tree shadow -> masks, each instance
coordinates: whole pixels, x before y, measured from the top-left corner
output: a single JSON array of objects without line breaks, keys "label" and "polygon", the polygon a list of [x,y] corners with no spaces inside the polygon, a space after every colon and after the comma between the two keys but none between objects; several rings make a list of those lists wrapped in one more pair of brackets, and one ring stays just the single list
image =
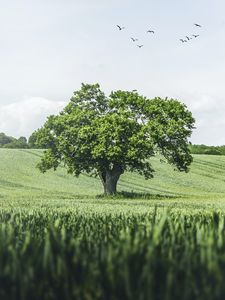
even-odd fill
[{"label": "tree shadow", "polygon": [[182,196],[172,195],[153,194],[151,193],[143,193],[133,192],[121,191],[116,194],[111,196],[107,196],[103,194],[97,195],[96,198],[100,198],[105,199],[109,198],[110,199],[140,199],[153,200],[159,199],[157,200],[172,199],[179,198]]}]

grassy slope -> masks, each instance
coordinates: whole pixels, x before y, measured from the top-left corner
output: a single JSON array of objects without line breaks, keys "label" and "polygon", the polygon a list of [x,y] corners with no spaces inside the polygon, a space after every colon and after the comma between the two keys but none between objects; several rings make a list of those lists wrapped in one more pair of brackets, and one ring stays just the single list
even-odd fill
[{"label": "grassy slope", "polygon": [[[65,170],[61,168],[55,172],[51,170],[45,174],[41,174],[35,167],[40,158],[41,151],[37,150],[22,150],[0,149],[0,202],[3,207],[5,204],[15,206],[16,204],[22,204],[26,205],[32,201],[33,205],[44,206],[48,203],[48,205],[57,207],[62,206],[80,205],[86,203],[85,209],[88,209],[94,205],[94,209],[104,209],[114,210],[116,205],[121,206],[121,200],[101,200],[101,206],[95,196],[102,193],[102,187],[98,178],[91,178],[87,175],[83,175],[78,178],[66,174]],[[225,176],[225,157],[219,156],[195,155],[191,170],[188,174],[177,172],[170,166],[165,163],[160,163],[157,158],[152,158],[152,163],[156,171],[154,179],[146,181],[144,178],[136,174],[124,174],[120,180],[118,190],[123,191],[149,194],[147,195],[152,201],[147,200],[123,199],[123,206],[130,210],[136,208],[138,203],[138,209],[144,209],[155,204],[160,205],[173,205],[190,207],[188,206],[202,207],[202,205],[209,207],[225,207]],[[171,199],[163,199],[166,197],[171,197]]]}]

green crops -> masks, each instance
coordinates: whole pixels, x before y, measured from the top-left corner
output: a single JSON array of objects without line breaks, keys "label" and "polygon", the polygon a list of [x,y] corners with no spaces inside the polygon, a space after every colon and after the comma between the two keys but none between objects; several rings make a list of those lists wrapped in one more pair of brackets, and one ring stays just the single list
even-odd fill
[{"label": "green crops", "polygon": [[35,150],[18,150],[0,149],[0,300],[104,300],[165,300],[225,300],[225,182],[225,156],[195,156],[190,173],[186,174],[174,172],[172,168],[154,158],[153,165],[157,172],[154,179],[147,181],[135,173],[122,175],[118,189],[121,193],[116,197],[110,198],[95,197],[103,192],[98,178],[91,178],[84,174],[78,179],[66,174],[62,167],[56,172],[51,171],[43,175],[34,167],[40,159],[41,151]]},{"label": "green crops", "polygon": [[91,212],[87,213],[75,209],[66,211],[54,209],[49,210],[40,208],[28,211],[24,208],[20,213],[16,213],[9,209],[5,209],[0,212],[0,299],[69,299],[116,299],[161,299],[171,300],[178,299],[211,299],[225,299],[225,216],[218,212],[207,211],[204,214],[200,211],[185,214],[173,209],[152,209],[147,213],[134,214],[130,213],[103,214]]}]

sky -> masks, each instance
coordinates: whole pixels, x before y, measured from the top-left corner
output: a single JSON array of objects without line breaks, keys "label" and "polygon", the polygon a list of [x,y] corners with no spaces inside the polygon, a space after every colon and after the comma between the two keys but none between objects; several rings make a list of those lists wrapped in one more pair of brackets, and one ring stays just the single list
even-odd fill
[{"label": "sky", "polygon": [[[79,89],[82,83],[99,83],[106,94],[118,89],[127,90],[137,89],[139,93],[149,98],[160,97],[175,98],[186,104],[196,118],[196,128],[193,133],[191,141],[198,144],[217,145],[225,145],[225,1],[219,0],[103,0],[19,0],[0,0],[0,131],[16,137],[29,135],[36,129],[42,126],[48,115],[58,113],[69,101],[74,91]],[[194,34],[201,35],[183,44],[179,39]],[[135,37],[139,39],[138,43],[144,45],[140,50],[129,37]],[[146,34],[147,29],[155,30],[155,34]],[[118,31],[117,24],[125,27],[123,31]],[[199,23],[203,27],[197,28],[193,23]]]}]

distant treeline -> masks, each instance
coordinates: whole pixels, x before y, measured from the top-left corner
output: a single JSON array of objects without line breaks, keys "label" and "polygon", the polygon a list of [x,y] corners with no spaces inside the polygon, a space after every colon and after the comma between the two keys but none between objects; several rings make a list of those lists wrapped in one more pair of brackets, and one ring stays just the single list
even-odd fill
[{"label": "distant treeline", "polygon": [[190,145],[190,149],[192,154],[200,154],[217,155],[225,155],[225,145],[221,146],[207,146],[203,144],[202,145],[198,145],[192,144],[194,145]]},{"label": "distant treeline", "polygon": [[39,147],[36,144],[35,146],[34,135],[33,133],[27,141],[27,138],[22,136],[17,139],[17,138],[10,136],[8,136],[4,133],[0,133],[0,148],[5,148],[18,149],[37,148]]},{"label": "distant treeline", "polygon": [[8,136],[4,133],[0,133],[0,148],[28,148],[28,144],[27,139],[26,137],[21,137],[17,139],[13,137],[9,136]]}]

